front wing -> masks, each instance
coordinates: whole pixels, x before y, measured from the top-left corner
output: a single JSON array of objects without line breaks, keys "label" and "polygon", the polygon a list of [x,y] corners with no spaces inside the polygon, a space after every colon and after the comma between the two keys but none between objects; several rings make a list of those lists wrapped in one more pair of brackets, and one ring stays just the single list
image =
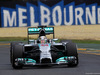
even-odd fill
[{"label": "front wing", "polygon": [[76,63],[77,61],[75,56],[64,56],[66,57],[61,57],[57,59],[55,63],[40,63],[42,62],[38,63],[33,59],[29,58],[19,58],[15,59],[15,64],[18,65],[30,66],[41,65],[66,65],[72,63]]}]

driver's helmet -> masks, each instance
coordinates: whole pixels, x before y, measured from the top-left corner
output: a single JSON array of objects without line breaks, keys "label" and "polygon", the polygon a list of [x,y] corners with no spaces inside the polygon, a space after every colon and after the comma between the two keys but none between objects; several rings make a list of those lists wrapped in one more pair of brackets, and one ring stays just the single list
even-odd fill
[{"label": "driver's helmet", "polygon": [[45,40],[45,36],[40,36],[41,41],[42,40]]},{"label": "driver's helmet", "polygon": [[40,40],[45,40],[47,38],[44,36],[40,36]]},{"label": "driver's helmet", "polygon": [[40,39],[41,43],[47,43],[47,41],[46,38],[47,40],[46,36],[40,36]]}]

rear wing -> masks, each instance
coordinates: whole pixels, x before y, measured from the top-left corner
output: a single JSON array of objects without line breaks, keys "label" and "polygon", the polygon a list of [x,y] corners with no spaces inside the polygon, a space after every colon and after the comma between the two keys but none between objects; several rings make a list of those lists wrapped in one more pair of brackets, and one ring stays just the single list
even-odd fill
[{"label": "rear wing", "polygon": [[46,35],[53,34],[53,40],[55,38],[54,33],[54,27],[50,27],[41,26],[37,27],[30,27],[27,29],[28,35],[28,42],[29,40],[29,35],[35,35],[40,33],[40,29],[44,29],[45,31],[45,33]]},{"label": "rear wing", "polygon": [[41,27],[37,28],[35,27],[32,27],[28,28],[28,35],[39,34],[40,33],[40,29],[44,29],[45,30],[45,34],[54,34],[54,27],[49,27],[39,28]]}]

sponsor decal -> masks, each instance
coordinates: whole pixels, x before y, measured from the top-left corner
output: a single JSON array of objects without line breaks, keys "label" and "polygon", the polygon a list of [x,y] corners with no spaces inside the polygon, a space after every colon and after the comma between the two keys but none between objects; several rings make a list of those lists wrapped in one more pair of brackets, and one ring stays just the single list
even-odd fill
[{"label": "sponsor decal", "polygon": [[41,46],[48,46],[48,44],[41,44]]}]

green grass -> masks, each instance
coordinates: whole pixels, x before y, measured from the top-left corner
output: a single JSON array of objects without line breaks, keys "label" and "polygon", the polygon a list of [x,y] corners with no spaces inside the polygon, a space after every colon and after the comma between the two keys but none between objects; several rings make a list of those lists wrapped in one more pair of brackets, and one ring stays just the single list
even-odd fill
[{"label": "green grass", "polygon": [[[27,41],[27,38],[21,37],[0,37],[0,41]],[[81,43],[94,44],[100,44],[100,40],[71,40],[75,43]],[[58,42],[62,41],[61,40],[61,39],[57,41]]]},{"label": "green grass", "polygon": [[100,40],[71,40],[75,43],[81,43],[94,44],[100,44]]},{"label": "green grass", "polygon": [[73,40],[71,41],[75,43],[79,43],[90,44],[100,44],[100,40]]},{"label": "green grass", "polygon": [[27,38],[19,37],[0,37],[0,41],[27,41]]}]

